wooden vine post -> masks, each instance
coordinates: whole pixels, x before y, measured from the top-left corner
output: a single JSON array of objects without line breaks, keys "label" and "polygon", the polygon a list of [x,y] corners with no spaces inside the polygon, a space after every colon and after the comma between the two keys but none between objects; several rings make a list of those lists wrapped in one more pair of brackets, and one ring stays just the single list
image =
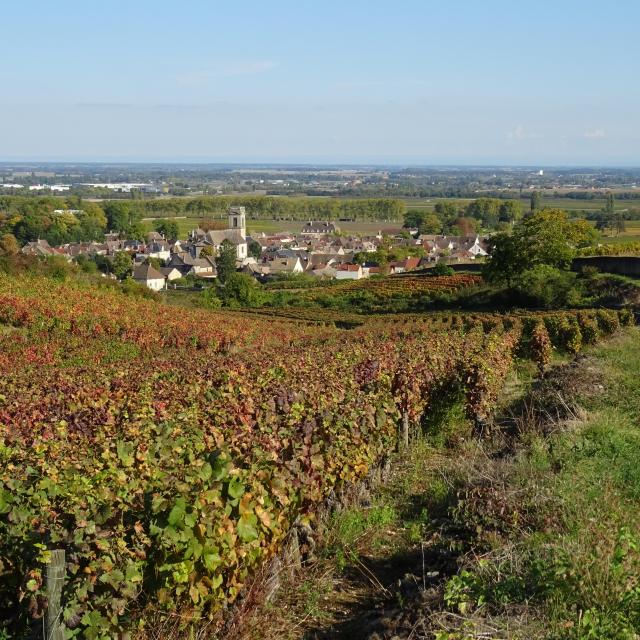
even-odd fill
[{"label": "wooden vine post", "polygon": [[401,438],[401,449],[407,450],[409,447],[409,416],[408,411],[403,411],[402,415]]},{"label": "wooden vine post", "polygon": [[45,640],[64,640],[65,636],[62,621],[62,612],[61,599],[65,576],[65,550],[53,550],[47,567],[46,578],[46,586],[48,605],[46,616],[45,633]]}]

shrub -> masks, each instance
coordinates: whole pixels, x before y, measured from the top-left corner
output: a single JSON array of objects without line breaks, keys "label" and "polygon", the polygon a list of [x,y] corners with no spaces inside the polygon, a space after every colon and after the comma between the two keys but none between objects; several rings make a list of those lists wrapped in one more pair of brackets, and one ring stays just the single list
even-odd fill
[{"label": "shrub", "polygon": [[635,325],[635,315],[632,309],[626,307],[619,312],[619,318],[621,326],[631,326]]},{"label": "shrub", "polygon": [[264,296],[261,287],[251,275],[234,272],[227,276],[224,286],[220,287],[219,292],[219,297],[224,305],[230,307],[260,307],[264,301]]},{"label": "shrub", "polygon": [[201,295],[201,303],[204,308],[211,309],[216,309],[222,307],[222,302],[216,293],[216,290],[213,286],[204,290]]},{"label": "shrub", "polygon": [[581,313],[577,315],[577,320],[580,326],[582,332],[583,342],[586,344],[594,344],[599,340],[601,333],[597,321],[593,317],[588,315],[585,313]]},{"label": "shrub", "polygon": [[583,338],[581,330],[577,320],[573,317],[566,319],[566,323],[563,328],[563,339],[565,348],[569,353],[576,354],[581,350],[582,346]]},{"label": "shrub", "polygon": [[440,261],[429,271],[430,275],[437,276],[449,276],[455,274],[455,270],[451,267],[445,263]]},{"label": "shrub", "polygon": [[529,345],[530,356],[537,365],[540,375],[544,374],[545,367],[549,364],[551,355],[552,347],[548,332],[543,321],[538,321],[535,325],[531,333],[531,337]]},{"label": "shrub", "polygon": [[513,288],[523,299],[535,305],[547,308],[556,308],[564,306],[571,306],[577,304],[582,296],[576,282],[576,274],[547,265],[539,265],[525,271],[514,281]]},{"label": "shrub", "polygon": [[609,310],[598,310],[596,313],[596,319],[599,327],[603,334],[608,335],[612,334],[618,330],[620,326],[620,321],[616,312]]}]

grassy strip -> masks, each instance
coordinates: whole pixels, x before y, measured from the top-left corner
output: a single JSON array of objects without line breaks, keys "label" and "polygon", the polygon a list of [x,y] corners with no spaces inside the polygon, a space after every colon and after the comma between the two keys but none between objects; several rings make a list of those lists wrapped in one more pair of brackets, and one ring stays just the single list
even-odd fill
[{"label": "grassy strip", "polygon": [[[455,518],[476,530],[471,553],[467,557],[460,572],[445,585],[445,603],[464,618],[439,637],[448,640],[473,637],[478,624],[491,623],[501,637],[593,638],[632,639],[640,630],[640,466],[637,459],[640,448],[640,340],[636,329],[622,337],[597,349],[568,376],[550,384],[559,397],[563,420],[541,425],[540,412],[532,411],[520,423],[520,431],[526,446],[506,464],[493,463],[488,479],[475,476],[464,488]],[[562,383],[569,383],[569,393],[562,390]],[[548,396],[537,408],[547,407]]]}]

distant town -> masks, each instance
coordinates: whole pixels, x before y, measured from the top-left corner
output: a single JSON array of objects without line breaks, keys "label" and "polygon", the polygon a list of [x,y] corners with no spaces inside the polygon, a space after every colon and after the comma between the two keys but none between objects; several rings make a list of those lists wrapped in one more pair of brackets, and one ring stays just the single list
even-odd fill
[{"label": "distant town", "polygon": [[142,197],[239,194],[369,197],[477,197],[481,195],[515,195],[534,189],[550,194],[566,195],[581,198],[596,197],[598,193],[609,189],[619,193],[640,193],[640,169],[525,167],[398,167],[273,165],[105,164],[1,163],[0,168],[0,193],[74,194],[86,197],[129,197],[133,194]]},{"label": "distant town", "polygon": [[[77,242],[51,246],[47,240],[39,239],[26,243],[21,250],[24,255],[48,257],[59,256],[71,261],[92,260],[116,277],[122,256],[129,263],[133,279],[153,290],[158,291],[169,286],[188,285],[217,278],[216,257],[220,256],[225,244],[233,246],[237,269],[263,282],[282,275],[307,274],[322,279],[357,280],[371,276],[402,273],[430,266],[442,259],[447,263],[467,264],[488,255],[487,238],[475,234],[466,236],[454,235],[422,234],[417,228],[390,235],[379,232],[372,235],[343,235],[338,224],[330,221],[308,221],[299,233],[288,232],[247,234],[245,207],[229,208],[227,228],[193,228],[185,241],[165,232],[172,230],[169,221],[165,221],[164,232],[151,231],[141,240],[124,238],[120,233],[107,233],[103,242]],[[380,250],[395,252],[405,257],[380,263]]]}]

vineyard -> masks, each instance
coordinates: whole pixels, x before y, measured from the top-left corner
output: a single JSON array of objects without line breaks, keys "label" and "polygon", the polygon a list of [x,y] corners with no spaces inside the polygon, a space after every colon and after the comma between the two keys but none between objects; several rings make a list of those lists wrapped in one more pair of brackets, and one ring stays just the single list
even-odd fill
[{"label": "vineyard", "polygon": [[608,244],[600,244],[594,247],[583,248],[578,251],[578,256],[582,257],[605,256],[636,256],[640,255],[640,242],[636,241],[627,241],[623,242],[620,242]]},{"label": "vineyard", "polygon": [[[39,625],[46,609],[45,568],[52,549],[65,549],[67,557],[63,620],[69,631],[90,638],[111,638],[131,629],[140,618],[176,614],[186,622],[202,618],[217,622],[242,593],[253,573],[279,551],[293,525],[309,523],[330,494],[363,478],[396,448],[402,419],[417,427],[434,399],[455,401],[463,397],[467,415],[477,426],[484,423],[515,358],[531,358],[543,372],[554,349],[575,353],[634,320],[629,310],[515,314],[433,314],[396,323],[373,320],[346,332],[331,326],[238,314],[179,309],[80,284],[58,283],[36,277],[0,278],[0,630],[23,634]],[[448,279],[404,278],[396,285],[411,291],[427,282],[446,288],[474,276],[452,276]]]},{"label": "vineyard", "polygon": [[[367,292],[374,296],[381,298],[422,296],[442,292],[450,293],[466,287],[476,286],[482,283],[482,278],[476,275],[466,274],[455,274],[457,275],[432,277],[422,276],[384,277],[380,278],[355,280],[331,288],[343,294],[355,292]],[[322,294],[322,288],[310,290],[307,296],[310,300]]]}]

